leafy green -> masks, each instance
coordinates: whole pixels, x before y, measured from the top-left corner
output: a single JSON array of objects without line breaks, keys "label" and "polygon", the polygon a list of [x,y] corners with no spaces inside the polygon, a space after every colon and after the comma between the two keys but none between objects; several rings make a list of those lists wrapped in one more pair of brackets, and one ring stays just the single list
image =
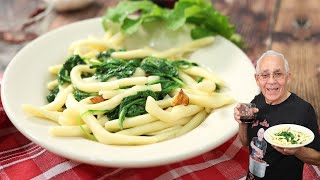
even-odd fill
[{"label": "leafy green", "polygon": [[151,22],[164,22],[166,28],[173,30],[177,30],[188,24],[195,25],[191,31],[191,38],[196,39],[218,34],[230,40],[240,47],[244,47],[244,42],[240,35],[235,33],[235,26],[229,22],[229,18],[217,11],[209,0],[180,0],[176,2],[173,9],[168,9],[160,7],[154,3],[146,0],[132,1],[122,0],[116,7],[108,9],[103,19],[103,25],[106,30],[108,29],[111,22],[120,24],[122,30],[127,34],[131,34],[137,31],[141,25]]},{"label": "leafy green", "polygon": [[104,82],[108,80],[113,77],[115,77],[119,79],[122,78],[124,78],[132,76],[136,70],[137,67],[139,67],[141,61],[136,59],[127,61],[114,59],[112,58],[108,58],[108,59],[104,61],[100,64],[90,66],[92,67],[90,68],[96,68],[96,72],[95,72],[94,76],[101,81]]},{"label": "leafy green", "polygon": [[58,76],[58,81],[60,85],[63,85],[65,83],[71,83],[70,74],[72,68],[80,64],[85,64],[85,61],[78,55],[72,55],[72,56],[68,58],[66,62],[64,63],[62,69],[59,71]]},{"label": "leafy green", "polygon": [[119,118],[120,106],[119,106],[115,107],[115,108],[111,110],[106,113],[109,120],[114,120]]},{"label": "leafy green", "polygon": [[107,59],[108,58],[112,56],[110,55],[114,52],[116,52],[116,50],[114,49],[109,49],[109,50],[101,52],[96,56],[98,60],[102,61]]},{"label": "leafy green", "polygon": [[[198,83],[202,82],[204,78],[203,77],[197,77],[196,81]],[[216,84],[217,85],[217,84]],[[217,87],[217,86],[216,87]]]},{"label": "leafy green", "polygon": [[125,117],[132,117],[144,114],[146,113],[145,106],[146,100],[148,96],[150,96],[157,100],[158,98],[156,93],[152,91],[148,90],[144,91],[140,91],[136,94],[131,96],[126,97],[121,103],[119,106],[120,106],[119,117],[120,126],[122,129],[123,120],[124,122]]},{"label": "leafy green", "polygon": [[195,27],[195,28],[191,30],[191,35],[192,39],[198,39],[203,38],[209,36],[214,36],[218,34],[215,32],[213,32],[206,28],[202,27]]},{"label": "leafy green", "polygon": [[113,49],[109,49],[109,50],[101,52],[96,56],[98,60],[103,61],[107,59],[108,58],[110,58],[112,53],[114,52],[127,51],[124,49],[119,49],[117,50]]},{"label": "leafy green", "polygon": [[182,86],[181,85],[175,81],[172,80],[172,79],[164,77],[160,77],[160,79],[153,82],[147,84],[150,85],[160,83],[161,85],[161,91],[156,93],[158,94],[158,97],[160,99],[162,99],[173,90],[178,88]]},{"label": "leafy green", "polygon": [[222,89],[221,85],[220,85],[216,83],[214,84],[216,85],[215,92],[221,92],[221,87]]},{"label": "leafy green", "polygon": [[181,85],[185,85],[184,84],[179,78],[179,73],[178,69],[171,64],[168,60],[154,57],[146,57],[141,63],[140,67],[149,75],[155,75],[157,76],[169,78]]},{"label": "leafy green", "polygon": [[[112,8],[108,9],[107,13],[103,19],[103,25],[105,29],[108,29],[108,23],[111,22],[120,23],[121,27],[121,29],[125,32],[129,34],[131,34],[137,31],[141,24],[145,22],[149,22],[164,19],[162,18],[166,16],[165,14],[169,11],[166,9],[161,8],[152,2],[147,0],[142,0],[144,1],[122,1],[114,8]],[[141,13],[139,17],[135,18],[130,17],[128,16],[137,12]]]},{"label": "leafy green", "polygon": [[297,140],[295,140],[295,135],[294,137],[293,133],[287,131],[283,131],[275,134],[277,136],[283,136],[284,139],[286,139],[286,141],[291,143],[292,144],[297,144]]},{"label": "leafy green", "polygon": [[[144,59],[121,60],[115,59],[110,57],[115,50],[108,50],[110,51],[105,51],[97,55],[97,61],[95,61],[91,67],[96,69],[94,76],[102,81],[106,81],[112,77],[122,78],[132,76],[135,71],[138,67],[142,68],[148,75],[153,75],[160,76],[160,79],[150,83],[148,85],[160,83],[161,85],[161,92],[154,92],[149,90],[141,91],[134,95],[126,97],[122,101],[118,106],[111,110],[103,111],[107,115],[110,120],[119,119],[120,127],[122,128],[125,117],[132,117],[144,114],[146,113],[145,106],[146,100],[148,96],[152,96],[154,99],[159,100],[164,98],[171,91],[184,85],[184,84],[179,78],[179,69],[184,69],[189,68],[193,66],[197,66],[197,64],[186,61],[181,60],[172,62],[165,59],[158,58],[152,57],[148,57]],[[89,93],[82,91],[76,88],[73,94],[76,100],[79,101],[90,96],[95,96],[99,93]],[[95,110],[91,110],[85,113],[90,113],[95,112]],[[91,139],[92,137],[86,133]],[[127,87],[121,87],[124,88],[129,88]],[[81,115],[84,116],[85,114]]]},{"label": "leafy green", "polygon": [[55,86],[50,92],[48,96],[47,94],[47,98],[46,96],[48,102],[50,103],[53,102],[57,95],[59,91],[59,87],[57,86]]},{"label": "leafy green", "polygon": [[123,126],[123,122],[126,116],[127,117],[132,117],[144,114],[146,114],[145,105],[147,97],[150,96],[157,100],[158,98],[157,94],[155,92],[148,90],[144,91],[139,91],[137,94],[129,96],[123,99],[123,101],[117,107],[112,110],[107,112],[107,115],[110,120],[117,119],[119,118],[119,124],[122,129]]},{"label": "leafy green", "polygon": [[180,69],[187,69],[193,66],[197,66],[199,65],[193,62],[190,62],[182,60],[178,60],[180,61],[172,61],[171,64],[173,66]]},{"label": "leafy green", "polygon": [[74,97],[77,101],[81,101],[81,100],[91,96],[96,96],[99,94],[97,93],[89,93],[82,91],[78,89],[75,89],[74,94],[73,92]]},{"label": "leafy green", "polygon": [[139,59],[125,60],[127,61],[111,58],[110,56],[112,52],[116,51],[112,49],[113,50],[105,51],[97,55],[97,58],[103,62],[97,63],[96,63],[89,68],[96,68],[96,72],[95,72],[94,76],[101,81],[104,82],[108,80],[113,77],[115,77],[119,79],[129,77],[133,75],[136,70],[136,68],[140,66],[140,64],[141,60]]}]

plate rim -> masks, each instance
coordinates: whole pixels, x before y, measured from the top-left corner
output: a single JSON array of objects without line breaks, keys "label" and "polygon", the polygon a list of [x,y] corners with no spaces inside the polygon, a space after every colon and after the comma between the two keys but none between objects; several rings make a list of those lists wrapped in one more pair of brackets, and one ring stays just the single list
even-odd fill
[{"label": "plate rim", "polygon": [[[308,128],[298,124],[293,124],[287,123],[285,124],[281,124],[275,125],[267,129],[264,133],[264,139],[270,144],[281,148],[285,148],[289,149],[303,147],[313,142],[313,141],[315,137],[314,133]],[[282,127],[292,127],[296,129],[296,128],[301,129],[303,129],[303,132],[308,132],[311,136],[311,138],[303,144],[297,144],[287,145],[283,145],[277,144],[272,142],[270,133],[268,132],[270,131],[274,131],[272,130],[280,128]]]}]

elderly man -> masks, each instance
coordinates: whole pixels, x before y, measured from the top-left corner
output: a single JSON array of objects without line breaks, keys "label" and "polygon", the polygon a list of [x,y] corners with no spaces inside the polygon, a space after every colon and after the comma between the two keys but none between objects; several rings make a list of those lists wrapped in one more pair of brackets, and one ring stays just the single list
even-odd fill
[{"label": "elderly man", "polygon": [[234,110],[234,118],[239,124],[239,136],[242,144],[249,147],[250,153],[255,150],[248,144],[257,137],[257,133],[262,128],[265,130],[275,125],[282,124],[297,124],[309,128],[315,135],[314,141],[305,147],[290,149],[284,149],[267,144],[267,150],[260,161],[250,158],[249,173],[248,171],[247,179],[286,179],[291,180],[298,179],[302,180],[303,167],[304,163],[307,163],[320,166],[320,141],[319,128],[317,124],[317,119],[315,111],[311,104],[302,99],[292,92],[288,92],[288,85],[291,79],[288,62],[283,55],[271,50],[265,53],[259,58],[257,62],[255,78],[258,86],[260,87],[261,93],[251,101],[257,105],[257,116],[256,121],[251,124],[242,123],[240,120],[240,116],[239,111],[240,105],[237,105]]}]

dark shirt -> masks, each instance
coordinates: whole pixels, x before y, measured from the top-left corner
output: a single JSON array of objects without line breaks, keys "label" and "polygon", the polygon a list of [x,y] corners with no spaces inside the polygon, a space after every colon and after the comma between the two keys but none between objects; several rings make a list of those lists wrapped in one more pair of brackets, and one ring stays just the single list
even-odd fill
[{"label": "dark shirt", "polygon": [[[317,118],[314,110],[311,104],[305,101],[292,92],[291,94],[285,101],[281,103],[276,105],[272,105],[266,104],[263,94],[258,95],[251,101],[256,104],[256,105],[259,110],[256,122],[248,125],[248,137],[250,141],[255,137],[257,137],[257,133],[260,128],[267,129],[270,127],[280,124],[295,124],[303,126],[309,128],[315,134],[315,138],[312,143],[306,146],[316,150],[320,152],[320,141],[319,128],[317,122]],[[276,150],[268,143],[266,152],[261,160],[265,161],[269,165],[264,169],[266,169],[264,177],[262,179],[277,179],[300,180],[302,179],[303,167],[304,163],[299,159],[295,156],[291,155],[284,155]],[[261,179],[260,177],[254,176],[249,170],[248,174],[247,179]],[[253,149],[249,146],[250,150],[250,155]]]}]

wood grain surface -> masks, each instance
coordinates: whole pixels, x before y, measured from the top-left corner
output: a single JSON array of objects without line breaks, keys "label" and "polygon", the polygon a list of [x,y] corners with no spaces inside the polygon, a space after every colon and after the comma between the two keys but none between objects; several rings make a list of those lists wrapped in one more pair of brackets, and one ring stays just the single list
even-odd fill
[{"label": "wood grain surface", "polygon": [[[312,104],[315,109],[318,116],[318,124],[320,124],[320,84],[320,61],[317,56],[320,52],[320,1],[318,0],[231,0],[212,0],[213,4],[221,13],[230,17],[230,21],[236,25],[236,31],[245,38],[247,45],[243,50],[253,62],[255,64],[257,58],[264,52],[269,49],[275,50],[284,54],[289,63],[293,79],[290,84],[290,90]],[[104,15],[107,8],[115,6],[120,0],[96,0],[93,4],[83,10],[61,13],[55,12],[50,27],[52,29],[77,21],[90,18]]]},{"label": "wood grain surface", "polygon": [[273,39],[272,48],[273,49],[283,53],[285,55],[289,62],[293,79],[290,85],[290,90],[298,95],[312,104],[316,111],[318,116],[318,124],[320,124],[320,60],[318,56],[320,52],[320,1],[318,0],[295,1],[293,4],[291,0],[282,0],[281,2],[278,19],[272,32]]},{"label": "wood grain surface", "polygon": [[243,36],[249,46],[244,51],[254,63],[265,50],[272,49],[284,54],[289,63],[293,79],[290,83],[290,90],[312,104],[318,116],[318,123],[320,126],[320,60],[317,55],[320,53],[320,0],[308,0],[304,1],[294,0],[266,0],[262,1],[246,0],[223,1],[219,0],[213,0],[213,2],[218,9],[226,15],[230,16],[232,22],[236,24],[237,32]]}]

